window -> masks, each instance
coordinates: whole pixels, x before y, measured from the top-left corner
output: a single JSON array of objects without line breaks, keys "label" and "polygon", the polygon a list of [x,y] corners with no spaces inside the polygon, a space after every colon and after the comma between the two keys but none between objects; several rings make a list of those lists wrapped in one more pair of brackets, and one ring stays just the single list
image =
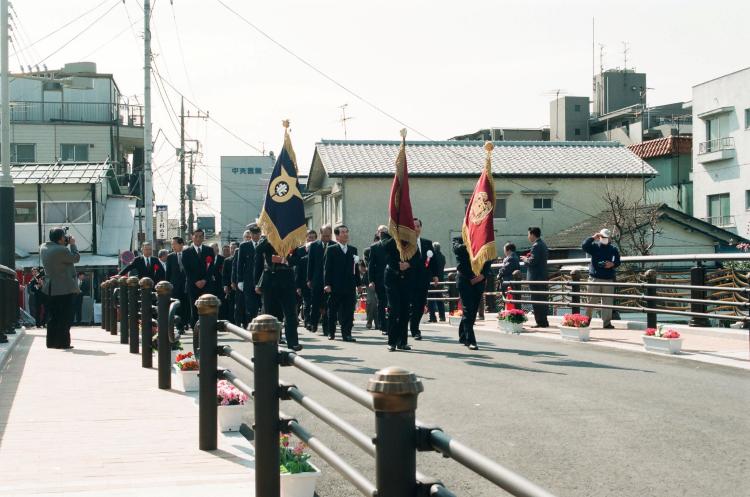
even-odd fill
[{"label": "window", "polygon": [[708,213],[709,217],[707,221],[717,226],[729,226],[732,220],[730,214],[730,193],[723,193],[725,194],[712,195],[707,197],[708,201]]},{"label": "window", "polygon": [[579,104],[575,104],[574,107],[574,111],[576,112],[580,112],[581,110],[581,105]]},{"label": "window", "polygon": [[35,202],[17,201],[19,202],[15,202],[15,223],[37,223],[37,203]]},{"label": "window", "polygon": [[61,161],[89,161],[89,144],[61,144]]},{"label": "window", "polygon": [[745,118],[745,127],[746,129],[750,129],[750,108],[746,108],[744,112]]},{"label": "window", "polygon": [[337,196],[333,198],[333,214],[335,223],[343,223],[343,202],[341,196]]},{"label": "window", "polygon": [[552,210],[552,198],[540,197],[542,198],[533,198],[533,209],[540,210]]},{"label": "window", "polygon": [[46,202],[44,205],[44,223],[58,225],[82,223],[91,223],[91,206],[90,202]]},{"label": "window", "polygon": [[14,163],[32,163],[36,161],[35,152],[35,144],[11,143],[11,156],[10,161]]},{"label": "window", "polygon": [[507,198],[496,198],[494,215],[494,219],[499,220],[505,220],[507,217]]},{"label": "window", "polygon": [[581,135],[581,131],[580,128],[575,128],[574,132],[575,136],[579,136]]}]

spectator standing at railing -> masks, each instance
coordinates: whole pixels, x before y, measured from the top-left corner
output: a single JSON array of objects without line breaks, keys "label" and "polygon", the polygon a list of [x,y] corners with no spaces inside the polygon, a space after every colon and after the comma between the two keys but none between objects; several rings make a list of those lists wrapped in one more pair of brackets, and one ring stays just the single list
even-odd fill
[{"label": "spectator standing at railing", "polygon": [[[611,244],[611,234],[609,229],[605,228],[584,240],[581,248],[592,257],[589,268],[589,282],[612,283],[616,280],[616,268],[620,266],[620,257],[619,250]],[[606,294],[614,294],[614,285],[592,285],[587,288],[587,293]],[[612,315],[612,309],[608,307],[601,307],[600,311],[604,329],[615,329],[611,323]],[[613,297],[595,296],[588,299],[589,304],[600,303],[604,306],[611,306],[614,301]],[[593,314],[593,307],[587,307],[586,314],[590,319]]]},{"label": "spectator standing at railing", "polygon": [[478,348],[474,331],[474,325],[485,288],[487,277],[492,271],[491,267],[492,261],[486,261],[479,275],[473,272],[469,254],[462,238],[458,237],[454,241],[453,249],[457,262],[457,284],[463,310],[459,328],[459,342],[472,350],[477,350]]},{"label": "spectator standing at railing", "polygon": [[42,291],[45,295],[45,301],[48,320],[46,344],[47,348],[72,349],[70,331],[73,319],[73,298],[80,292],[76,279],[75,264],[81,259],[76,245],[75,237],[66,235],[64,228],[52,228],[49,233],[50,241],[40,246],[40,257],[44,267],[45,275]]},{"label": "spectator standing at railing", "polygon": [[520,270],[520,259],[516,252],[516,248],[515,244],[509,242],[504,245],[504,258],[498,270],[498,278],[501,282],[500,287],[504,295],[512,280],[513,273],[517,270]]},{"label": "spectator standing at railing", "polygon": [[[434,255],[433,256],[432,264],[434,264],[434,273],[442,283],[445,279],[445,270],[446,260],[444,255],[441,250],[441,245],[437,242],[433,242]],[[445,302],[442,300],[432,300],[428,301],[429,321],[433,323],[437,322],[436,311],[441,323],[446,321],[445,312]],[[444,286],[433,281],[431,287],[433,290],[444,290]],[[435,293],[436,294],[431,294],[436,298],[441,297],[444,295]]]},{"label": "spectator standing at railing", "polygon": [[[527,264],[527,280],[532,281],[548,281],[548,275],[547,263],[548,259],[548,249],[541,237],[541,231],[539,227],[529,227],[527,237],[531,244],[531,250],[527,256],[522,256],[521,260]],[[548,306],[546,303],[548,299],[546,295],[538,294],[530,294],[529,300],[541,303],[532,305],[534,315],[536,324],[532,328],[549,327],[548,318]],[[545,284],[530,284],[528,288],[532,291],[547,291],[549,287]]]}]

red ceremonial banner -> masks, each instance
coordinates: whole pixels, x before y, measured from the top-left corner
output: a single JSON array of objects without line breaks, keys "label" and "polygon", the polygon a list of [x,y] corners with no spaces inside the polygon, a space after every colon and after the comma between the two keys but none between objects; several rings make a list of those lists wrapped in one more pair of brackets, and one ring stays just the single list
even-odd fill
[{"label": "red ceremonial banner", "polygon": [[389,207],[389,232],[396,242],[402,261],[407,261],[413,257],[417,250],[416,244],[417,238],[409,193],[408,174],[405,146],[406,130],[401,130],[402,141],[396,162],[396,170],[390,194]]},{"label": "red ceremonial banner", "polygon": [[470,257],[473,272],[478,275],[487,261],[491,261],[497,258],[494,229],[495,190],[491,166],[491,156],[494,146],[491,142],[487,142],[484,147],[487,152],[485,166],[469,201],[462,227],[463,239]]}]

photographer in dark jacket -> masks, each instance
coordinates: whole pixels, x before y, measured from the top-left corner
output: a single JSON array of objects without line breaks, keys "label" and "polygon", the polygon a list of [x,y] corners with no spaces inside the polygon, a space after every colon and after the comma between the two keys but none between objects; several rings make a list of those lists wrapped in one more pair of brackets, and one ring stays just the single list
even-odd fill
[{"label": "photographer in dark jacket", "polygon": [[45,272],[45,277],[42,291],[45,295],[45,304],[47,312],[47,336],[46,342],[47,348],[64,349],[72,349],[70,333],[74,313],[73,304],[74,297],[80,293],[76,279],[75,263],[79,262],[80,258],[74,237],[67,235],[64,228],[52,228],[49,233],[50,241],[40,246],[40,256]]},{"label": "photographer in dark jacket", "polygon": [[[589,282],[606,283],[599,285],[592,285],[587,288],[588,293],[605,294],[613,294],[615,289],[613,284],[605,284],[614,282],[616,278],[616,269],[620,264],[620,255],[618,249],[611,244],[611,231],[605,228],[583,241],[582,248],[585,252],[591,255],[591,262],[589,268]],[[613,309],[604,306],[600,310],[604,329],[613,329],[614,327],[611,323]],[[612,297],[597,296],[587,299],[590,304],[598,303],[611,306],[614,300]],[[593,314],[593,307],[587,307],[586,314],[590,319]]]}]

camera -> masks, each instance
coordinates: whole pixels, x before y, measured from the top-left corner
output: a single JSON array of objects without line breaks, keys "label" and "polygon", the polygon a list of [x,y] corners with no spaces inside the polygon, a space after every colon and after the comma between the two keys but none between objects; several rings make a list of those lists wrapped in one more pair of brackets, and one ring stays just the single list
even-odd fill
[{"label": "camera", "polygon": [[64,237],[65,245],[69,245],[70,243],[71,235],[68,234],[69,228],[68,226],[64,226],[63,229],[65,233]]}]

